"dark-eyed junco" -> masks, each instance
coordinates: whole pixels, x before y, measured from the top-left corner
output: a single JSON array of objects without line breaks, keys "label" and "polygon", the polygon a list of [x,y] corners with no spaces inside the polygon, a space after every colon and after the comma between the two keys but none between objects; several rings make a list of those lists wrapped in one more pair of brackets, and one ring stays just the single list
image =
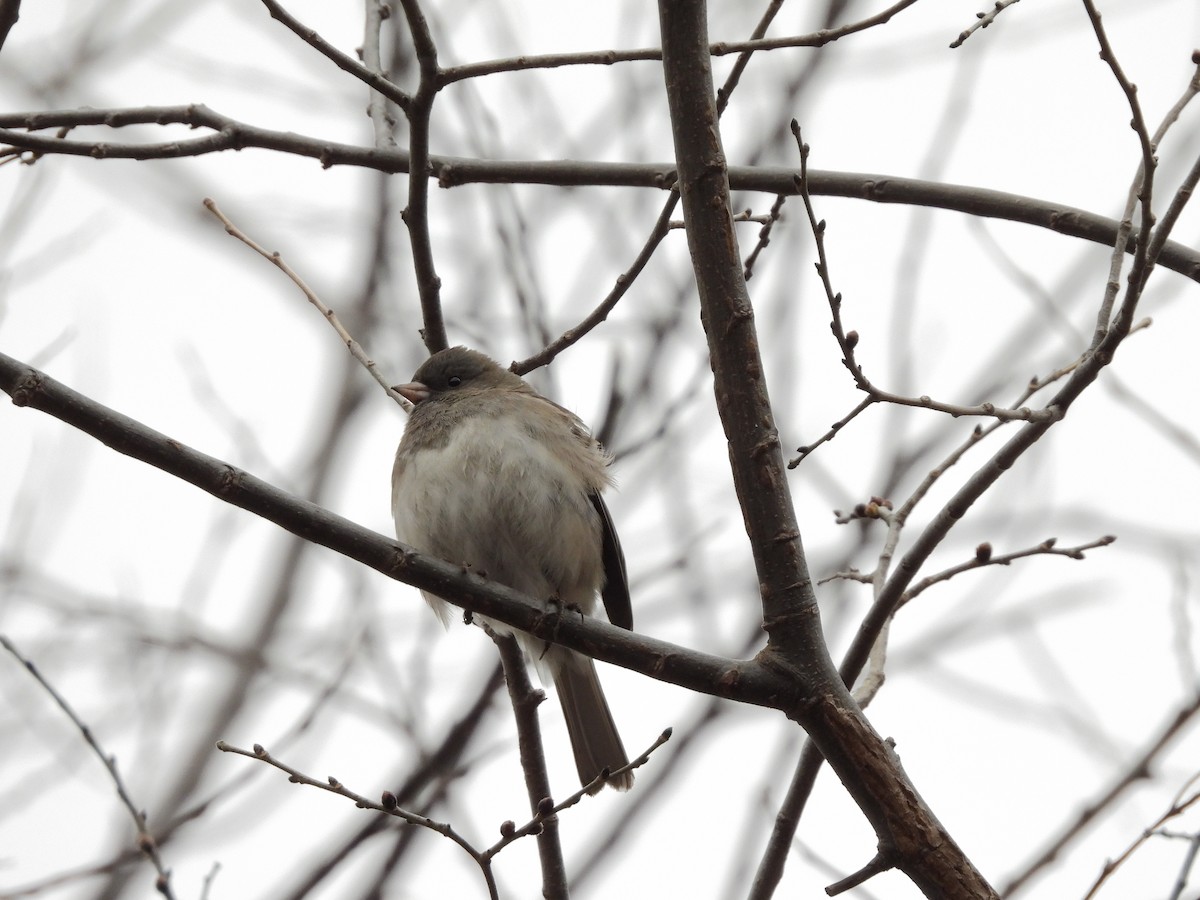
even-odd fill
[{"label": "dark-eyed junco", "polygon": [[[457,346],[434,354],[417,371],[411,383],[394,388],[415,404],[398,449],[393,472],[392,508],[399,541],[454,563],[468,563],[476,572],[561,609],[591,614],[601,593],[610,622],[631,629],[632,617],[623,554],[601,493],[611,482],[608,457],[575,414],[536,393],[525,381],[479,352]],[[546,680],[552,680],[560,699],[581,783],[588,784],[605,769],[612,773],[629,762],[590,657],[514,632]],[[445,624],[451,609],[442,599],[426,593],[425,598]],[[610,783],[622,791],[632,786],[632,773],[625,773]],[[491,627],[507,634],[514,631],[501,623],[485,620]]]}]

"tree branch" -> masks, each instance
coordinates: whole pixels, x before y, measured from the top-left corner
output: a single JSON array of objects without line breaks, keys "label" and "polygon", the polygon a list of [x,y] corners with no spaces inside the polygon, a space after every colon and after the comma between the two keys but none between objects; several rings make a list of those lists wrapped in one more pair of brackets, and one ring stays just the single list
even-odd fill
[{"label": "tree branch", "polygon": [[702,693],[785,711],[797,705],[797,687],[789,677],[757,662],[732,660],[631,632],[590,617],[552,613],[526,595],[473,574],[456,565],[420,553],[265,482],[229,464],[188,447],[74,391],[32,367],[0,353],[0,389],[12,396],[15,405],[41,410],[99,440],[116,451],[153,466],[205,490],[222,501],[251,512],[308,541],[324,546],[392,578],[433,593],[464,609],[496,619],[537,637],[659,680]]},{"label": "tree branch", "polygon": [[171,870],[167,868],[159,851],[160,844],[150,829],[145,812],[141,810],[131,797],[117,766],[116,756],[105,751],[89,726],[82,720],[63,696],[42,674],[34,663],[23,655],[8,638],[0,633],[0,645],[19,661],[55,702],[79,731],[85,741],[104,766],[121,802],[132,818],[136,831],[136,843],[139,850],[151,864],[157,873],[155,884],[156,892],[166,900],[175,900],[176,896],[171,881]]},{"label": "tree branch", "polygon": [[[270,149],[316,159],[325,167],[346,165],[402,174],[410,170],[410,155],[404,150],[380,150],[249,125],[216,112],[201,104],[179,106],[0,113],[0,144],[44,154],[85,156],[97,159],[133,159],[180,158],[248,148]],[[979,187],[933,182],[882,174],[810,170],[807,185],[813,196],[836,196],[879,203],[923,206],[1022,223],[1108,246],[1115,246],[1121,224],[1110,218],[1049,201]],[[676,184],[673,163],[615,163],[567,160],[547,161],[495,160],[429,155],[429,173],[443,187],[493,183],[519,183],[558,186],[600,186],[641,187],[669,190]],[[118,127],[132,124],[182,124],[213,129],[219,133],[193,139],[143,144],[73,141],[14,130],[95,125]],[[784,195],[798,195],[794,168],[734,166],[728,168],[730,189]],[[1156,263],[1200,283],[1200,252],[1176,241],[1165,241]]]},{"label": "tree branch", "polygon": [[708,47],[705,5],[701,0],[659,0],[664,70],[678,170],[678,181],[715,384],[716,400],[729,448],[730,463],[758,574],[768,646],[757,659],[785,671],[801,690],[800,703],[788,710],[809,732],[877,832],[880,854],[891,860],[928,896],[941,898],[997,896],[929,810],[903,772],[892,749],[872,730],[834,669],[823,639],[812,583],[807,570],[759,352],[753,312],[744,279],[729,200],[730,187],[720,135]]},{"label": "tree branch", "polygon": [[433,254],[428,211],[429,181],[426,176],[432,169],[429,146],[430,128],[433,104],[440,89],[437,50],[426,19],[417,0],[399,0],[409,27],[419,67],[419,83],[408,112],[410,130],[409,139],[409,156],[408,203],[401,215],[409,231],[414,270],[422,311],[422,339],[431,354],[448,346],[440,295],[441,281],[437,274]]},{"label": "tree branch", "polygon": [[533,687],[522,650],[512,634],[500,634],[487,627],[487,632],[495,643],[501,659],[518,734],[519,758],[525,781],[531,811],[538,823],[536,838],[542,877],[542,893],[544,900],[566,900],[569,896],[566,868],[563,859],[558,816],[552,812],[544,813],[544,808],[553,806],[537,708],[545,699],[545,693]]},{"label": "tree branch", "polygon": [[396,103],[400,109],[407,111],[412,99],[396,85],[380,73],[373,71],[354,58],[344,53],[326,41],[313,29],[306,26],[290,14],[275,0],[261,0],[271,16],[343,70],[357,78],[385,97]]}]

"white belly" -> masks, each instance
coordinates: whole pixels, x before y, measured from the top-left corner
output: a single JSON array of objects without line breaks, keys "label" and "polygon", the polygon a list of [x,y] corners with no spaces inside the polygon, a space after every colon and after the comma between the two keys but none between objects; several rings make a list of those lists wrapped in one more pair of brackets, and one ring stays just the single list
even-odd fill
[{"label": "white belly", "polygon": [[398,538],[416,548],[452,562],[470,565],[476,572],[542,600],[552,597],[590,613],[602,580],[600,520],[588,497],[564,463],[507,418],[497,418],[456,428],[450,443],[439,449],[424,449],[407,460],[401,484],[395,486],[393,502]]}]

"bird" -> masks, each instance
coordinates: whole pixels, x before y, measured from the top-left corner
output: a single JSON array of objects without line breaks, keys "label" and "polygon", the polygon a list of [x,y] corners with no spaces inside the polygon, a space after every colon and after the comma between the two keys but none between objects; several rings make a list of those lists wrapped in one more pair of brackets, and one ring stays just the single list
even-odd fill
[{"label": "bird", "polygon": [[[393,388],[414,405],[396,453],[392,479],[392,509],[398,540],[419,551],[470,567],[474,572],[524,593],[552,608],[593,615],[600,594],[609,623],[632,630],[632,613],[624,555],[602,492],[612,484],[611,458],[575,414],[536,392],[526,381],[479,351],[460,346],[435,352],[416,371],[411,382]],[[515,635],[527,658],[532,658],[544,684],[552,683],[560,701],[580,781],[586,787],[605,771],[610,775],[628,765],[628,759],[591,657],[542,641],[494,620],[474,617],[497,632]],[[425,591],[423,596],[444,624],[448,626],[452,608],[444,599]],[[632,771],[624,771],[606,781],[620,791],[632,787]]]}]

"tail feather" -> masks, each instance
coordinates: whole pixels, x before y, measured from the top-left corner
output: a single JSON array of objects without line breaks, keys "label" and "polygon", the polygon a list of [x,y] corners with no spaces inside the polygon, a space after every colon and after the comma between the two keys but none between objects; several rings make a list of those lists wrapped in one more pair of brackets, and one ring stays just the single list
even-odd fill
[{"label": "tail feather", "polygon": [[[555,687],[561,703],[581,783],[587,785],[606,769],[611,773],[627,765],[628,759],[600,683],[594,663],[590,658],[572,653],[573,658],[556,667],[554,675]],[[633,785],[633,773],[627,772],[609,783],[618,790],[627,790]]]}]

